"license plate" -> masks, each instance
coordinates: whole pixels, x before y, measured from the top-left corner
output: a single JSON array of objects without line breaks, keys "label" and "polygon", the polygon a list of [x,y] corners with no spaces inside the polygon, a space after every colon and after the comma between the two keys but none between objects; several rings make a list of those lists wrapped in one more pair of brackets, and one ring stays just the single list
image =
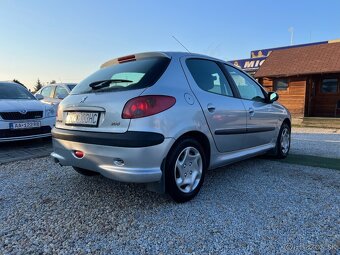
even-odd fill
[{"label": "license plate", "polygon": [[98,112],[68,112],[66,118],[65,123],[66,125],[81,126],[98,126],[99,114]]},{"label": "license plate", "polygon": [[11,130],[12,129],[26,129],[39,128],[41,126],[41,122],[21,122],[19,123],[10,123],[9,125]]}]

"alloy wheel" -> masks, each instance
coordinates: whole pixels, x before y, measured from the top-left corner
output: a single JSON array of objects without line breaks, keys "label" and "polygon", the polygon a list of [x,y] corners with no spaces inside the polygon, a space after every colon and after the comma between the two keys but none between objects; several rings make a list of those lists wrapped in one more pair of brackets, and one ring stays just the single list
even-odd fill
[{"label": "alloy wheel", "polygon": [[281,138],[281,150],[283,154],[284,154],[288,153],[290,145],[290,130],[289,132],[288,128],[284,128],[282,131]]},{"label": "alloy wheel", "polygon": [[202,157],[199,151],[194,147],[187,147],[183,149],[177,158],[174,171],[175,171],[175,181],[179,189],[184,193],[189,193],[196,189],[200,182],[202,176],[203,166],[203,162]]}]

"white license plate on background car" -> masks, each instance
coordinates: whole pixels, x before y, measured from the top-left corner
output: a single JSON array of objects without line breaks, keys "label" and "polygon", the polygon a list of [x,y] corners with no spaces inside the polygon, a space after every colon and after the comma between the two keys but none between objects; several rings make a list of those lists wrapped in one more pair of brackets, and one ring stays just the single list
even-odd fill
[{"label": "white license plate on background car", "polygon": [[24,129],[39,128],[41,126],[41,122],[40,122],[34,121],[36,122],[26,122],[14,123],[10,123],[9,125],[11,130],[12,129]]},{"label": "white license plate on background car", "polygon": [[65,123],[66,125],[85,126],[98,126],[99,114],[98,112],[68,112],[66,118]]}]

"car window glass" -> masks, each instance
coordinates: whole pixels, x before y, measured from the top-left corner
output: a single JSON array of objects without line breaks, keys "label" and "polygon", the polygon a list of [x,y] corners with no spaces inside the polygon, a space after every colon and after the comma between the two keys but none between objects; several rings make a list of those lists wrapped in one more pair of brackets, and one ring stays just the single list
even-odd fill
[{"label": "car window glass", "polygon": [[59,99],[64,98],[69,95],[68,94],[68,93],[66,89],[60,86],[57,86],[55,93],[55,98],[61,98]]},{"label": "car window glass", "polygon": [[145,74],[146,73],[130,72],[121,72],[123,73],[118,73],[113,75],[111,78],[112,80],[117,79],[130,80],[131,82],[124,83],[120,84],[120,86],[124,86],[126,87],[130,85],[131,84],[135,84],[139,82],[143,77]]},{"label": "car window glass", "polygon": [[22,86],[18,84],[12,83],[0,83],[0,99],[35,99],[35,98],[27,89]]},{"label": "car window glass", "polygon": [[231,88],[227,80],[219,66],[214,61],[198,59],[188,59],[186,62],[189,70],[198,86],[203,90],[213,93],[229,96],[233,96]]},{"label": "car window glass", "polygon": [[[71,94],[80,94],[98,92],[104,93],[106,92],[123,91],[139,89],[149,87],[156,83],[168,66],[170,59],[163,57],[153,57],[149,58],[135,59],[132,61],[127,61],[105,67],[102,68],[79,83],[71,92]],[[102,88],[96,89],[92,89],[91,84],[101,81],[108,81]],[[126,80],[122,82],[116,80]]]},{"label": "car window glass", "polygon": [[258,84],[252,80],[252,79],[242,72],[226,64],[226,68],[234,81],[239,91],[241,98],[249,100],[260,101],[264,102],[265,100],[265,96],[262,90]]},{"label": "car window glass", "polygon": [[45,97],[50,97],[51,92],[52,88],[51,86],[47,87],[42,89],[40,94],[44,96]]},{"label": "car window glass", "polygon": [[73,91],[73,88],[77,85],[73,84],[68,84],[67,86],[71,92],[72,89]]}]

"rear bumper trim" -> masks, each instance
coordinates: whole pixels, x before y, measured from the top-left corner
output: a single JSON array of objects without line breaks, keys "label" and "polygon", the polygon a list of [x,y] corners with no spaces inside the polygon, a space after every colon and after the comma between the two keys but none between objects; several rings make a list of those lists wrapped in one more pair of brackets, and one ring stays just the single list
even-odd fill
[{"label": "rear bumper trim", "polygon": [[[115,167],[111,165],[98,165],[95,170],[95,171],[108,178],[111,179],[122,182],[143,183],[157,182],[160,181],[162,175],[162,171],[158,168],[145,169],[139,168],[125,168]],[[64,157],[54,152],[50,154],[54,159],[57,164],[63,165],[63,162],[68,161]]]},{"label": "rear bumper trim", "polygon": [[75,142],[100,145],[120,147],[133,147],[131,148],[145,147],[157,145],[163,143],[164,139],[165,139],[163,135],[158,133],[150,132],[128,131],[124,133],[114,133],[98,132],[78,131],[61,129],[57,128],[53,128],[52,133],[53,138]]}]

